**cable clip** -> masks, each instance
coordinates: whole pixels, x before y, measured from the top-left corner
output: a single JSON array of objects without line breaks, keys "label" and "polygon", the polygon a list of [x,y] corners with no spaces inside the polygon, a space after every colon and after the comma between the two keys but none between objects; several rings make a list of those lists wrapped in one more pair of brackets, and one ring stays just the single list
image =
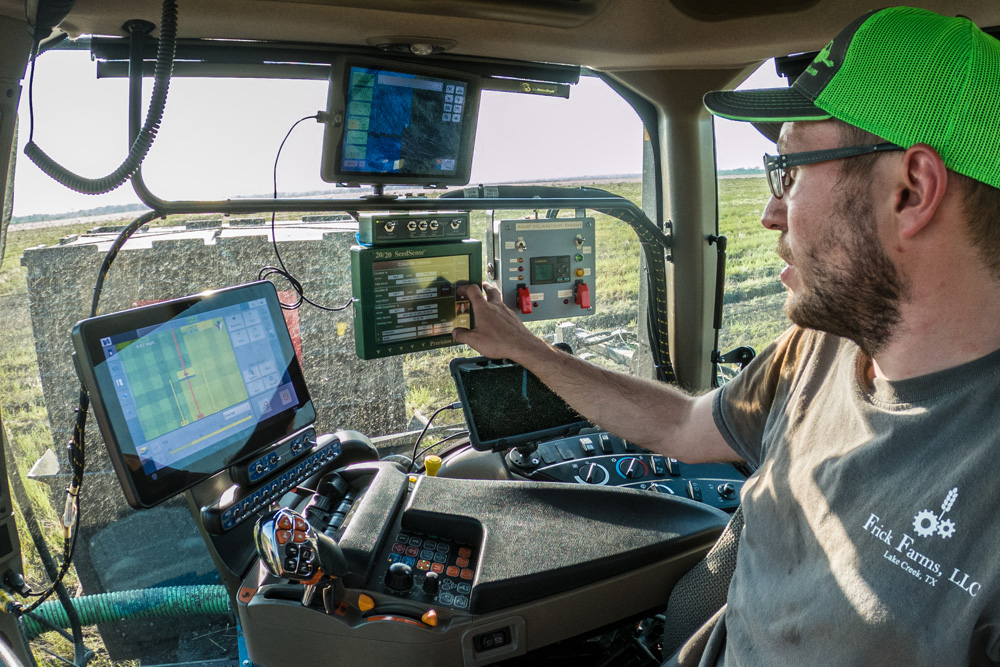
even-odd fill
[{"label": "cable clip", "polygon": [[77,516],[78,510],[78,501],[79,486],[71,484],[66,489],[66,500],[62,519],[64,539],[70,539]]}]

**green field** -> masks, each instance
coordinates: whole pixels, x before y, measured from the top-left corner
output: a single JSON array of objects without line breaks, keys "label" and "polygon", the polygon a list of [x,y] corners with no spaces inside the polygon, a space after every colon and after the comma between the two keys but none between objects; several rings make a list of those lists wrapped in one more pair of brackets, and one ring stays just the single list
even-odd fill
[{"label": "green field", "polygon": [[[52,445],[28,313],[25,272],[19,261],[26,248],[57,243],[61,237],[82,233],[95,223],[40,227],[12,225],[7,236],[6,253],[0,269],[0,395],[5,439],[20,475],[57,557],[61,556],[61,533],[56,511],[49,507],[47,492],[41,483],[26,479],[27,470]],[[727,350],[738,345],[750,345],[760,350],[788,325],[782,311],[784,290],[777,276],[783,263],[773,253],[777,235],[762,228],[758,218],[769,193],[763,177],[723,178],[720,182],[720,231],[729,238],[726,304],[721,350]],[[597,215],[598,314],[578,323],[591,330],[638,329],[635,317],[639,282],[639,243],[630,228],[614,219]],[[425,414],[454,400],[453,384],[444,369],[448,359],[460,351],[453,348],[406,357],[404,367],[407,388],[407,409],[410,414],[418,410]],[[25,552],[25,575],[38,591],[46,586],[46,579],[28,536],[19,522],[21,544]],[[638,182],[600,185],[637,203],[641,196]],[[69,656],[73,649],[52,632],[35,644]],[[484,213],[473,215],[473,235],[481,239],[489,220]],[[182,358],[197,370],[204,367],[205,359]],[[92,634],[87,644],[97,649],[100,641]],[[531,328],[543,329],[552,325],[540,322]],[[160,224],[173,225],[180,221],[172,218]],[[72,593],[75,582],[71,574],[68,587]],[[107,665],[106,657],[90,664]],[[59,664],[47,658],[44,664]]]}]

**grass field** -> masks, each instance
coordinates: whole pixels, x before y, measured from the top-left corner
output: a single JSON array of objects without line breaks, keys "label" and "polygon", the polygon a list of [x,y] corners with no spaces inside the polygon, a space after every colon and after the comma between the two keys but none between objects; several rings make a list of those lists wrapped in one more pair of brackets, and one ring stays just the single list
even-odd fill
[{"label": "grass field", "polygon": [[[18,471],[22,478],[58,560],[62,553],[59,523],[41,484],[26,478],[26,471],[52,444],[41,387],[28,311],[25,274],[19,260],[26,248],[57,243],[61,237],[85,232],[94,222],[58,226],[13,225],[8,232],[6,252],[0,270],[0,401],[7,443],[16,458]],[[767,185],[762,177],[720,179],[720,231],[729,238],[726,307],[721,349],[725,351],[739,345],[751,345],[759,351],[788,325],[781,311],[785,293],[777,277],[783,263],[774,255],[775,234],[761,227],[758,216],[768,196]],[[598,214],[597,219],[597,251],[599,314],[578,322],[589,330],[625,329],[635,332],[639,280],[639,243],[627,225]],[[446,370],[447,360],[462,350],[448,349],[408,357],[405,362],[408,414],[419,411],[425,414],[456,399],[453,386]],[[19,522],[27,578],[40,591],[47,582],[23,525]],[[638,202],[641,194],[638,182],[604,185],[600,186]],[[51,633],[45,634],[46,648],[71,656],[71,647]],[[480,239],[489,221],[485,213],[474,216],[474,235]],[[539,332],[552,328],[552,323],[538,323],[531,326]],[[96,648],[100,641],[92,635],[87,644]],[[60,664],[40,654],[46,664]],[[91,665],[109,664],[105,658]],[[164,224],[179,224],[173,218]]]}]

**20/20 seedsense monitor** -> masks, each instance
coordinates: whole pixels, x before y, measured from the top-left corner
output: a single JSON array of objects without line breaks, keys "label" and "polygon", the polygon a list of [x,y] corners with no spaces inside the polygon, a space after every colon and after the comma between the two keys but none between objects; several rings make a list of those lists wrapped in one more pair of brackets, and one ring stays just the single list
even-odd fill
[{"label": "20/20 seedsense monitor", "polygon": [[476,240],[468,239],[458,242],[388,247],[351,247],[351,261],[354,308],[355,347],[359,358],[370,359],[454,345],[450,334],[455,327],[473,328],[474,322],[469,301],[458,297],[458,287],[470,283],[478,285],[482,282],[482,244]]},{"label": "20/20 seedsense monitor", "polygon": [[260,282],[159,303],[80,321],[72,331],[78,373],[88,391],[113,464],[130,505],[136,508],[150,508],[315,421],[315,414],[273,284]]}]

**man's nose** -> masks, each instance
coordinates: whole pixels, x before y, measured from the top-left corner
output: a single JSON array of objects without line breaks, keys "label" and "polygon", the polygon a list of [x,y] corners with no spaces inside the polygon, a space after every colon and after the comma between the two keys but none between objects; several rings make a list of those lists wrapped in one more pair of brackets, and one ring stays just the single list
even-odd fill
[{"label": "man's nose", "polygon": [[785,231],[787,228],[787,209],[783,199],[778,199],[773,196],[769,199],[762,214],[761,223],[767,229],[774,231]]}]

